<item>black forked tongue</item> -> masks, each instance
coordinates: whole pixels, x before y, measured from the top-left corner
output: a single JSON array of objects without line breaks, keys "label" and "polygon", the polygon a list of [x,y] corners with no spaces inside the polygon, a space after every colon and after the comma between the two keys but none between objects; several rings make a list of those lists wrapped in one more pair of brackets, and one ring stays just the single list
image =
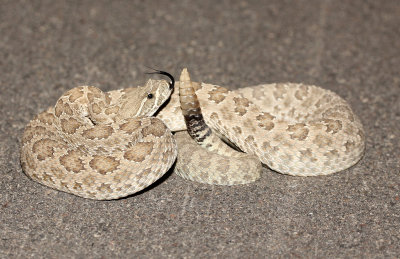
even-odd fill
[{"label": "black forked tongue", "polygon": [[154,72],[148,72],[145,74],[158,74],[167,76],[171,81],[169,83],[169,88],[172,90],[174,88],[175,80],[173,76],[167,72],[151,68],[152,69],[156,71]]}]

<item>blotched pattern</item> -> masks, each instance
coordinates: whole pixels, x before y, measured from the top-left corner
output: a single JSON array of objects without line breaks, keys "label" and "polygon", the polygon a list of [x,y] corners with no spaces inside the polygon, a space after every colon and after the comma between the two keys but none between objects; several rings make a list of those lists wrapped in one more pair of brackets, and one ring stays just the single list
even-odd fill
[{"label": "blotched pattern", "polygon": [[[267,84],[242,88],[234,91],[230,91],[223,87],[210,84],[192,82],[196,86],[196,91],[204,119],[214,132],[228,140],[247,153],[256,155],[260,161],[277,172],[297,176],[311,176],[331,174],[348,168],[360,160],[363,154],[365,143],[364,131],[360,120],[352,111],[348,103],[336,94],[330,91],[316,86],[291,83]],[[172,131],[186,130],[186,126],[182,114],[178,111],[179,103],[178,94],[175,90],[168,104],[158,115]],[[190,152],[192,158],[198,160],[198,156]],[[212,155],[209,156],[206,161],[212,161]]]},{"label": "blotched pattern", "polygon": [[[184,68],[180,77],[179,87],[180,103],[187,127],[187,132],[183,131],[175,134],[178,147],[178,156],[175,169],[177,174],[184,178],[203,183],[221,185],[227,185],[246,184],[258,180],[262,170],[262,166],[259,160],[256,156],[234,150],[221,140],[208,126],[204,121],[196,94],[188,73]],[[245,97],[239,97],[233,100],[237,100],[239,109],[246,111],[245,109],[240,109],[241,105],[247,106],[249,102]],[[248,137],[247,142],[254,142],[253,137]]]},{"label": "blotched pattern", "polygon": [[[30,178],[47,186],[83,197],[94,199],[116,199],[140,191],[161,177],[173,164],[177,155],[177,146],[170,131],[181,131],[186,129],[179,102],[178,91],[174,92],[166,106],[158,113],[157,118],[151,117],[172,94],[166,82],[150,80],[144,87],[130,88],[104,93],[98,88],[85,86],[72,89],[59,98],[55,106],[36,116],[26,127],[22,137],[21,164],[24,171]],[[217,135],[229,141],[247,153],[257,156],[259,160],[277,172],[298,176],[326,175],[343,170],[355,164],[362,156],[365,144],[364,132],[359,119],[352,111],[348,103],[331,91],[314,86],[290,83],[261,85],[230,91],[223,87],[210,84],[192,82],[198,98],[205,121]],[[202,172],[203,176],[192,174],[186,177],[201,182],[216,170],[223,172],[231,166],[214,153],[195,150],[184,157],[185,161],[199,168],[206,168]],[[178,133],[183,137],[178,141],[184,150],[188,133]],[[254,180],[254,176],[243,174],[243,179]]]},{"label": "blotched pattern", "polygon": [[[115,199],[132,194],[145,188],[158,179],[171,167],[177,156],[176,144],[172,134],[162,121],[154,117],[150,117],[169,97],[172,91],[167,82],[158,80],[149,80],[146,86],[133,89],[126,89],[104,93],[98,88],[85,86],[72,89],[59,98],[55,106],[40,114],[27,125],[22,139],[21,162],[23,170],[30,178],[47,186],[83,197],[94,199]],[[132,98],[136,100],[137,105],[126,105]],[[148,98],[151,93],[153,98]]]}]

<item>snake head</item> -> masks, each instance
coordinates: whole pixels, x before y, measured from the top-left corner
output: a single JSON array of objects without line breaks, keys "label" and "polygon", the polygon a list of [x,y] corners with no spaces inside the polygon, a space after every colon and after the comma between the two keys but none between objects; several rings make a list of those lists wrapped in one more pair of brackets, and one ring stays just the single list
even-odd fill
[{"label": "snake head", "polygon": [[173,76],[166,72],[157,70],[147,74],[159,74],[167,76],[171,80],[168,82],[165,80],[161,80],[149,79],[144,86],[142,86],[135,88],[130,88],[126,91],[126,95],[124,99],[124,102],[121,106],[118,116],[119,119],[136,117],[139,116],[151,116],[155,114],[159,109],[170,97],[174,89],[174,85],[175,81]]}]

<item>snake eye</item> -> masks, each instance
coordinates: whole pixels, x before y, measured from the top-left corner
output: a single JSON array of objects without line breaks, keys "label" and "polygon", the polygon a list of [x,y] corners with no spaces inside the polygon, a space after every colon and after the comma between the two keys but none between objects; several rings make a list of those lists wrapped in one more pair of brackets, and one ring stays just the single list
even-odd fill
[{"label": "snake eye", "polygon": [[153,98],[153,94],[149,93],[147,96],[148,99],[152,99]]}]

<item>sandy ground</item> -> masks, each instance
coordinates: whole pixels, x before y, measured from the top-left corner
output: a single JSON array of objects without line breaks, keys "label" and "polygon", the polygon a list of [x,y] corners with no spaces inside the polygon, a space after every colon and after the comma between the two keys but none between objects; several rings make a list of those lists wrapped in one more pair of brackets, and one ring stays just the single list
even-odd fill
[{"label": "sandy ground", "polygon": [[[139,257],[206,258],[214,257],[223,258],[395,258],[400,256],[400,167],[399,163],[400,111],[400,1],[378,1],[372,0],[336,1],[332,0],[260,1],[12,1],[3,0],[0,8],[0,258],[135,258]],[[54,103],[63,92],[78,85],[95,85],[106,91],[141,84],[148,78],[146,65],[165,70],[177,76],[183,67],[188,67],[193,79],[234,88],[270,82],[300,82],[319,85],[336,92],[349,102],[362,121],[366,132],[366,150],[364,158],[352,168],[330,176],[304,178],[287,176],[265,169],[261,179],[254,184],[232,187],[209,186],[184,180],[172,173],[150,188],[138,195],[115,201],[93,201],[49,189],[28,179],[22,172],[19,161],[19,147],[23,128],[32,117]]]}]

